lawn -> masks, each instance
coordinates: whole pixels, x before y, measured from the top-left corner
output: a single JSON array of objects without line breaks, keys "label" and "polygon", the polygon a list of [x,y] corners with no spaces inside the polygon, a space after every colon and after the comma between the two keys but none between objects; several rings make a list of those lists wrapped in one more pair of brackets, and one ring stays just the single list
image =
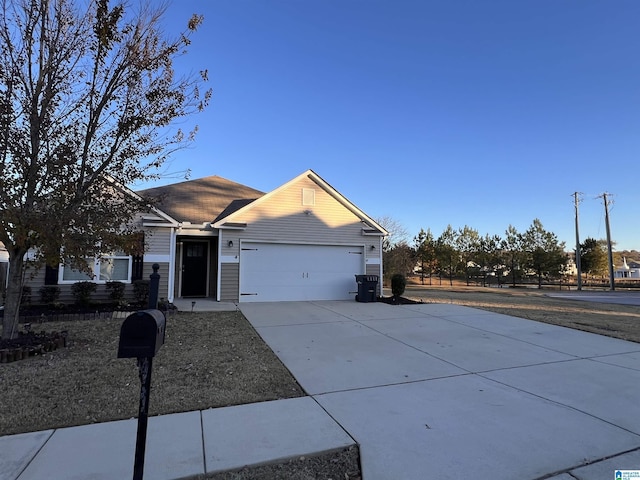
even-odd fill
[{"label": "lawn", "polygon": [[[136,417],[140,388],[136,359],[116,359],[121,319],[86,321],[55,322],[32,325],[35,331],[68,331],[68,347],[0,366],[0,384],[4,387],[0,400],[0,435],[19,433]],[[303,391],[289,372],[262,340],[240,312],[220,312],[192,313],[172,313],[167,319],[166,342],[154,359],[149,414],[156,415],[303,396]]]}]

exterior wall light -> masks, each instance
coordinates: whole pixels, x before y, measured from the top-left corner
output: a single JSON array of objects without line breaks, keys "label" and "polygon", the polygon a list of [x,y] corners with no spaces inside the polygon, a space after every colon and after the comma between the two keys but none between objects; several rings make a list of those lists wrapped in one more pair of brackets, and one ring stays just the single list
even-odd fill
[{"label": "exterior wall light", "polygon": [[228,241],[228,246],[229,248],[233,247],[233,241],[231,240]]}]

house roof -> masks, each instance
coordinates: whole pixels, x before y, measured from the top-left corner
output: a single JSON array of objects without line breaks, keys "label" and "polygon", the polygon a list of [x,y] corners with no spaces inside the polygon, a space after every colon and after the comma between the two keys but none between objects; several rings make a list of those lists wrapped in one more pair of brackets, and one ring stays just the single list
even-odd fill
[{"label": "house roof", "polygon": [[153,199],[155,206],[179,222],[190,222],[194,224],[201,224],[211,222],[218,219],[228,215],[252,202],[256,199],[262,197],[265,193],[260,191],[218,176],[210,176],[202,178],[143,190],[137,192],[140,196]]}]

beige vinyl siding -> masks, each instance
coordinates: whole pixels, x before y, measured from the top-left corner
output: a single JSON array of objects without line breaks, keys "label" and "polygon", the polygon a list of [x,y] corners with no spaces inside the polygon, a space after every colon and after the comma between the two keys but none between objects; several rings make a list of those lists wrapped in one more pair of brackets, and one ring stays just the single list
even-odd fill
[{"label": "beige vinyl siding", "polygon": [[169,255],[171,250],[171,228],[147,228],[145,231],[145,254],[160,255]]},{"label": "beige vinyl siding", "polygon": [[368,275],[375,275],[379,276],[380,272],[380,266],[379,264],[375,265],[369,264],[366,266],[366,270],[365,274]]},{"label": "beige vinyl siding", "polygon": [[236,264],[223,263],[221,266],[221,278],[220,301],[238,301],[239,293],[239,264],[235,263]]},{"label": "beige vinyl siding", "polygon": [[209,285],[208,296],[215,299],[217,294],[218,265],[217,247],[218,243],[218,238],[216,237],[210,240],[209,259]]}]

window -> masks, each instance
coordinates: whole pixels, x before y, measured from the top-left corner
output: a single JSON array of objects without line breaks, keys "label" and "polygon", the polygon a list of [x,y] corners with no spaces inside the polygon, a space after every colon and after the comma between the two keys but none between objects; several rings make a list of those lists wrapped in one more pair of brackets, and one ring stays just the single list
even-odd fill
[{"label": "window", "polygon": [[106,255],[94,260],[91,274],[84,271],[75,270],[68,265],[64,266],[60,265],[61,274],[60,278],[63,283],[73,283],[83,281],[93,281],[97,283],[105,283],[109,281],[113,281],[130,282],[132,278],[132,256],[123,255]]},{"label": "window", "polygon": [[130,257],[126,256],[121,257],[103,257],[99,262],[99,281],[130,281]]},{"label": "window", "polygon": [[186,256],[189,257],[204,257],[204,245],[200,243],[190,243],[186,245]]}]

